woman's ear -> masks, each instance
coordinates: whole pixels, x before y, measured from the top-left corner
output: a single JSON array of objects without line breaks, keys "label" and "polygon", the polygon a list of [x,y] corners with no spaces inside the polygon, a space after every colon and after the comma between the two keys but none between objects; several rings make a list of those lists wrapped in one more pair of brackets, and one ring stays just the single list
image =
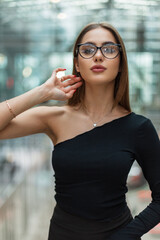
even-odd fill
[{"label": "woman's ear", "polygon": [[80,72],[79,68],[78,59],[76,57],[74,61],[75,67],[77,72]]}]

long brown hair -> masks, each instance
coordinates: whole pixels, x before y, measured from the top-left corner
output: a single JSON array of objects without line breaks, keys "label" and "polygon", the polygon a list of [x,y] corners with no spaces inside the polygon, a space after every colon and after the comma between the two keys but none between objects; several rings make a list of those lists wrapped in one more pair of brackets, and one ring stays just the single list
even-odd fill
[{"label": "long brown hair", "polygon": [[[117,75],[115,80],[114,93],[114,104],[113,109],[118,103],[122,106],[127,110],[131,112],[131,109],[129,99],[129,83],[128,68],[127,57],[125,47],[122,39],[120,35],[116,29],[111,25],[106,22],[102,22],[100,23],[91,23],[87,25],[82,29],[75,42],[73,52],[73,70],[72,74],[77,75],[75,76],[80,76],[80,74],[76,69],[75,65],[75,61],[78,57],[77,50],[77,45],[82,42],[81,41],[84,35],[91,30],[98,28],[103,28],[108,30],[112,33],[115,38],[117,42],[117,43],[121,45],[121,49],[120,58],[121,56],[120,63],[120,71]],[[69,99],[67,105],[71,106],[75,106],[80,104],[84,105],[84,101],[85,85],[83,82],[82,86],[77,89],[72,98]],[[84,81],[83,78],[82,81]]]}]

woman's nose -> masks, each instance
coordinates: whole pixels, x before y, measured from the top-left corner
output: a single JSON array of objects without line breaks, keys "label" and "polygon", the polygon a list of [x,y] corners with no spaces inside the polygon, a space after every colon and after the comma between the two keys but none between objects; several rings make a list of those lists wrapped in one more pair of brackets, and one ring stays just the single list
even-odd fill
[{"label": "woman's nose", "polygon": [[100,49],[98,49],[96,53],[93,57],[94,61],[103,61],[104,59],[104,57]]}]

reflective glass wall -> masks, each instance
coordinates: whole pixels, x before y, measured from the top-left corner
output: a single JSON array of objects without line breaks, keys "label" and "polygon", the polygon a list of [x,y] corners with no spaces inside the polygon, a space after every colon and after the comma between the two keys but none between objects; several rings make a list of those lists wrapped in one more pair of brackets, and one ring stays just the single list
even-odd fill
[{"label": "reflective glass wall", "polygon": [[71,73],[72,69],[72,50],[74,41],[78,33],[84,25],[90,22],[96,22],[107,21],[114,25],[119,31],[125,43],[128,55],[130,78],[130,88],[131,104],[134,110],[142,111],[142,109],[146,111],[151,110],[160,111],[160,43],[160,0],[141,0],[137,1],[117,0],[101,0],[97,1],[91,0],[86,1],[68,0],[42,0],[34,2],[32,1],[20,1],[2,0],[0,3],[0,96],[1,100],[20,94],[44,82],[50,75],[53,69],[59,66],[67,68],[67,73]]},{"label": "reflective glass wall", "polygon": [[[130,86],[130,97],[132,109],[134,111],[148,116],[153,122],[158,131],[160,131],[160,0],[59,0],[0,0],[0,101],[19,95],[41,84],[48,79],[54,69],[58,67],[63,67],[67,69],[66,74],[72,73],[72,51],[74,42],[79,31],[87,24],[91,22],[101,22],[106,21],[114,25],[120,33],[126,46],[129,66]],[[17,194],[11,201],[7,211],[1,211],[0,220],[0,238],[9,240],[12,239],[18,240],[23,236],[27,226],[27,222],[32,211],[35,206],[37,193],[39,195],[36,179],[33,184],[29,185],[30,176],[23,166],[14,166],[15,161],[11,160],[14,154],[11,150],[19,148],[18,152],[24,149],[22,154],[24,157],[25,147],[29,149],[30,145],[30,141],[35,143],[35,150],[37,141],[41,139],[40,145],[43,149],[47,149],[44,145],[44,139],[38,137],[27,138],[18,140],[0,141],[1,154],[0,155],[0,173],[1,179],[5,168],[10,169],[9,176],[9,184],[5,182],[6,186],[14,187],[13,176],[17,170],[18,176],[22,176],[21,182],[25,188],[19,187],[18,200],[24,204],[19,204],[18,211],[13,212],[9,209],[13,207],[17,204]],[[15,216],[19,216],[16,224],[21,225],[21,231],[14,233],[15,225],[12,224]],[[0,206],[3,205],[4,196],[1,191]],[[35,172],[42,172],[41,168],[37,166]],[[34,159],[34,152],[30,151],[31,156],[30,159]],[[0,189],[5,186],[1,181],[0,185]],[[49,104],[58,104],[55,100]],[[6,168],[6,164],[10,164],[10,168]],[[47,161],[43,166],[49,166]],[[31,194],[33,196],[34,202],[30,198]],[[13,232],[15,237],[13,239]]]}]

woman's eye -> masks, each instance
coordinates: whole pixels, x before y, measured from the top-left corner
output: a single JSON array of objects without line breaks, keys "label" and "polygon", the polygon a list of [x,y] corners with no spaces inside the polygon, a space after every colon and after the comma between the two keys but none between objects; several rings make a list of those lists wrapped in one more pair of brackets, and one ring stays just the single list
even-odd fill
[{"label": "woman's eye", "polygon": [[94,52],[94,49],[90,48],[87,48],[82,50],[84,52],[82,53],[89,54],[90,54]]},{"label": "woman's eye", "polygon": [[84,52],[86,53],[90,53],[91,51],[91,49],[85,49]]},{"label": "woman's eye", "polygon": [[106,47],[103,49],[105,53],[115,53],[115,51],[116,51],[114,47]]}]

